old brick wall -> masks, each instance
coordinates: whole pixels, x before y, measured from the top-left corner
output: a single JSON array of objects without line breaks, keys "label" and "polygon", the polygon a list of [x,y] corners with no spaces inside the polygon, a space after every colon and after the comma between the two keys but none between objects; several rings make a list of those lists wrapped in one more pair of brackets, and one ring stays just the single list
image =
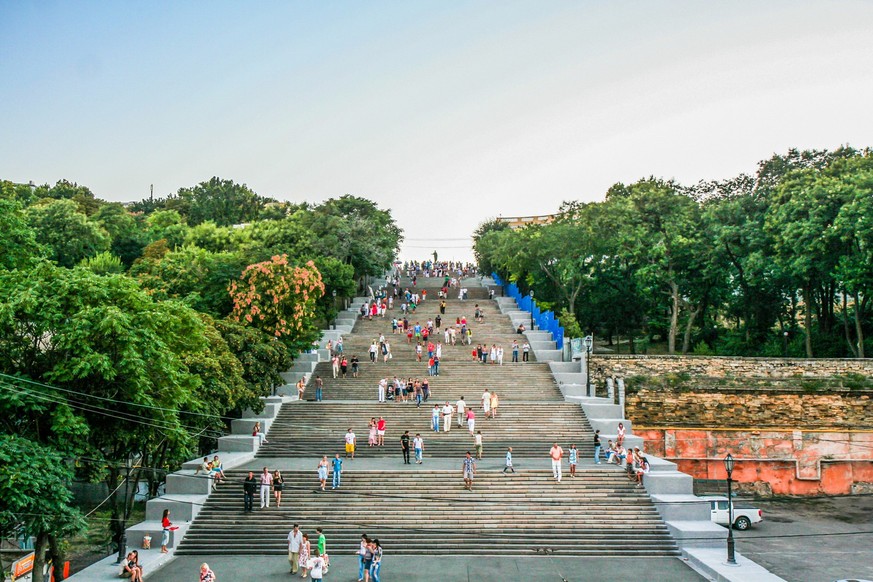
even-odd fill
[{"label": "old brick wall", "polygon": [[[828,494],[848,494],[873,490],[873,390],[844,390],[810,394],[800,390],[754,389],[703,389],[671,388],[663,387],[630,389],[626,397],[626,417],[633,422],[634,434],[644,438],[646,451],[676,462],[681,470],[699,479],[725,479],[723,460],[729,451],[737,461],[734,477],[739,483],[739,489],[760,494],[815,495]],[[694,377],[685,384],[695,384]]]},{"label": "old brick wall", "polygon": [[650,376],[666,374],[687,374],[698,377],[724,378],[728,377],[745,378],[811,378],[857,375],[873,378],[873,359],[805,359],[783,358],[752,358],[693,356],[595,355],[591,359],[591,368],[594,373],[600,370],[600,375],[617,377]]},{"label": "old brick wall", "polygon": [[626,395],[625,414],[636,425],[650,427],[690,427],[723,428],[727,427],[757,429],[766,428],[797,429],[873,429],[873,391],[829,391],[821,393],[807,393],[802,390],[732,389],[709,389],[629,388]]}]

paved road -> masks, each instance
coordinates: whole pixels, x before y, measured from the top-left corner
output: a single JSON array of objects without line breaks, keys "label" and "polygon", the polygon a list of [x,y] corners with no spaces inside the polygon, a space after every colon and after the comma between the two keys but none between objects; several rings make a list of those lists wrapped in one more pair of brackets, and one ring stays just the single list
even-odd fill
[{"label": "paved road", "polygon": [[744,532],[736,532],[737,551],[791,582],[831,582],[835,580],[856,578],[873,580],[873,532],[873,495],[808,499],[796,499],[760,502],[754,504],[763,510],[765,521]]},{"label": "paved road", "polygon": [[[385,582],[410,581],[477,582],[520,580],[531,580],[539,582],[618,582],[622,581],[673,582],[700,582],[705,580],[676,558],[587,558],[555,557],[503,558],[411,556],[392,556],[385,554],[381,575]],[[216,556],[186,557],[177,558],[152,576],[145,575],[150,582],[194,582],[198,579],[199,565],[205,561],[216,572],[217,582],[283,580],[302,580],[290,575],[287,561],[278,557],[242,556],[238,557]],[[357,580],[358,566],[355,556],[336,556],[332,558],[330,572],[324,579],[329,582],[351,582]]]}]

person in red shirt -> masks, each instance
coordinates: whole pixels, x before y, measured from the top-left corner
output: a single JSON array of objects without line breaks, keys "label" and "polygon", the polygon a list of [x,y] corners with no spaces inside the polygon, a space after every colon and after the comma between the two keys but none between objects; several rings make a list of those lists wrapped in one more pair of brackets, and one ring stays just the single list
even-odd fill
[{"label": "person in red shirt", "polygon": [[384,418],[380,417],[376,424],[377,432],[377,446],[384,446],[384,438],[386,427],[386,422]]},{"label": "person in red shirt", "polygon": [[168,553],[167,547],[169,540],[170,531],[178,529],[178,527],[172,525],[169,519],[169,515],[170,513],[169,509],[165,509],[163,513],[162,521],[162,525],[163,533],[162,531],[161,553]]}]

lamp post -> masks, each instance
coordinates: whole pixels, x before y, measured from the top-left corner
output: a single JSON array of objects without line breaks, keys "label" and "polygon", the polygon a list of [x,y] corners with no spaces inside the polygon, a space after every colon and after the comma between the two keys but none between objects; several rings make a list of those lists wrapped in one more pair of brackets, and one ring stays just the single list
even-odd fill
[{"label": "lamp post", "polygon": [[586,388],[585,392],[586,396],[589,395],[590,387],[590,358],[592,350],[593,344],[593,338],[590,334],[583,339],[583,344],[585,348],[586,352]]},{"label": "lamp post", "polygon": [[727,546],[727,565],[737,565],[735,558],[735,546],[733,536],[733,514],[732,491],[731,482],[732,484],[732,473],[734,466],[734,459],[729,452],[724,460],[724,465],[726,470],[727,476],[728,504],[729,516]]},{"label": "lamp post", "polygon": [[333,329],[336,329],[336,316],[337,318],[336,310],[337,312],[336,303],[337,292],[335,288],[333,291],[332,289],[332,305],[335,313],[334,316]]},{"label": "lamp post", "polygon": [[530,300],[530,307],[531,323],[530,330],[533,331],[534,329],[534,316],[533,312],[534,304],[534,291],[530,290],[529,294]]},{"label": "lamp post", "polygon": [[788,356],[788,337],[789,333],[786,329],[783,333],[784,357],[787,358]]}]

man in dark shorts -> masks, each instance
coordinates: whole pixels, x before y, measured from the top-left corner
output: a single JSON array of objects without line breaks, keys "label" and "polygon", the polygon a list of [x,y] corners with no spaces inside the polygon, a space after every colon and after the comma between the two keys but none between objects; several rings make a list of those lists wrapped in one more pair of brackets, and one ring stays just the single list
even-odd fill
[{"label": "man in dark shorts", "polygon": [[400,438],[403,457],[404,459],[404,464],[410,464],[410,440],[409,431],[407,430]]}]

